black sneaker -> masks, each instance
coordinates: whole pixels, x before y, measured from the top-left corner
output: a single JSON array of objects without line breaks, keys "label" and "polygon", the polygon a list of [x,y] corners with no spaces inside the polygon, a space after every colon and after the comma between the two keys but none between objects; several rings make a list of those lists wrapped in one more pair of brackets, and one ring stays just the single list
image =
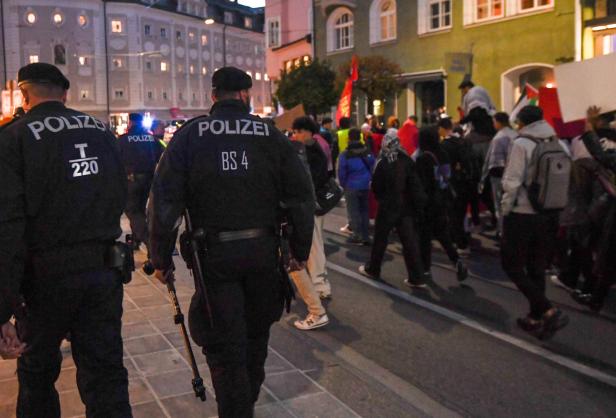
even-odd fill
[{"label": "black sneaker", "polygon": [[358,271],[363,275],[369,278],[374,279],[378,279],[380,274],[372,272],[367,265],[361,265],[360,267],[359,265]]},{"label": "black sneaker", "polygon": [[538,338],[542,340],[546,340],[552,338],[555,333],[559,330],[563,328],[569,323],[569,318],[561,310],[557,309],[551,309],[543,315],[542,320],[543,326]]},{"label": "black sneaker", "polygon": [[573,300],[574,300],[578,303],[585,306],[589,306],[589,304],[592,298],[592,294],[588,293],[583,293],[583,292],[579,290],[575,290],[570,293]]},{"label": "black sneaker", "polygon": [[423,280],[432,280],[432,278],[433,278],[430,270],[426,271],[425,271],[422,276]]},{"label": "black sneaker", "polygon": [[424,289],[428,286],[427,285],[424,281],[412,281],[409,279],[405,279],[404,283],[409,287],[411,288],[418,289]]},{"label": "black sneaker", "polygon": [[143,263],[142,268],[143,272],[147,275],[151,275],[154,274],[155,270],[154,266],[153,265],[150,260],[147,260]]},{"label": "black sneaker", "polygon": [[458,260],[456,264],[457,277],[458,281],[462,282],[463,281],[467,279],[468,275],[468,270],[467,268],[461,260]]},{"label": "black sneaker", "polygon": [[516,322],[518,326],[523,330],[527,332],[536,337],[538,337],[538,332],[542,329],[543,323],[541,320],[537,320],[527,316],[528,317],[518,318]]},{"label": "black sneaker", "polygon": [[357,237],[351,237],[346,240],[347,243],[357,245],[363,245],[363,241],[364,242],[361,238]]}]

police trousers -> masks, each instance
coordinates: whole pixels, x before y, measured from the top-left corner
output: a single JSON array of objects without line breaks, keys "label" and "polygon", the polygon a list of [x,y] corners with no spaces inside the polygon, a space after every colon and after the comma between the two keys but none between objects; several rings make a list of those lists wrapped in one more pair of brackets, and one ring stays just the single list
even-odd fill
[{"label": "police trousers", "polygon": [[103,269],[46,280],[36,279],[26,285],[25,294],[27,309],[25,316],[19,319],[17,325],[21,338],[30,348],[18,361],[17,371],[19,386],[17,418],[61,418],[59,396],[54,385],[60,374],[62,358],[60,347],[62,341],[70,332],[72,354],[77,370],[77,384],[81,398],[86,406],[86,417],[91,418],[132,418],[129,401],[127,372],[123,364],[123,348],[121,330],[123,287],[120,274],[114,270]]},{"label": "police trousers", "polygon": [[146,206],[151,186],[153,175],[148,173],[135,173],[128,182],[128,191],[126,208],[125,212],[129,220],[134,240],[144,242],[149,251],[148,238],[148,230],[146,216]]},{"label": "police trousers", "polygon": [[203,265],[213,328],[210,324],[210,318],[200,293],[196,292],[191,301],[189,320],[190,332],[196,344],[202,347],[210,370],[217,401],[219,418],[241,418],[253,416],[254,404],[258,398],[261,386],[265,378],[264,366],[268,351],[270,326],[281,317],[283,308],[282,277],[277,266],[277,245],[275,236],[218,244],[210,247]]}]

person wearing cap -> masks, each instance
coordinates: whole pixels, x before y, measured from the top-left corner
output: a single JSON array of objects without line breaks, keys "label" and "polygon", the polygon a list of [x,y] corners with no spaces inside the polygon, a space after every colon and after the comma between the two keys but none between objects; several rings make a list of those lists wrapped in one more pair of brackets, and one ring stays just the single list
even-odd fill
[{"label": "person wearing cap", "polygon": [[120,149],[128,179],[128,199],[125,212],[130,222],[134,249],[138,249],[142,241],[148,250],[148,258],[143,265],[144,271],[149,274],[153,273],[149,253],[148,236],[146,217],[146,206],[152,180],[157,163],[164,149],[161,144],[143,125],[143,115],[138,113],[130,113],[127,132],[119,138]]},{"label": "person wearing cap", "polygon": [[186,209],[190,213],[194,230],[201,229],[205,232],[204,253],[201,258],[205,279],[205,290],[198,290],[192,299],[189,315],[190,333],[196,344],[202,347],[210,369],[220,417],[252,417],[265,375],[264,368],[271,325],[281,317],[285,300],[290,299],[288,275],[280,269],[279,238],[280,214],[284,215],[290,227],[289,245],[291,250],[290,270],[303,270],[309,255],[313,230],[315,205],[310,178],[290,141],[272,125],[249,113],[251,78],[242,70],[232,67],[223,67],[215,72],[212,78],[212,98],[214,102],[210,115],[193,119],[176,132],[160,161],[154,177],[148,211],[152,260],[159,280],[166,282],[169,270],[174,268],[172,260],[178,221]]},{"label": "person wearing cap", "polygon": [[[12,342],[13,356],[20,356],[17,363],[18,390],[17,417],[61,417],[59,397],[54,385],[60,374],[62,359],[60,346],[67,333],[71,334],[72,353],[77,369],[77,383],[89,417],[127,418],[132,416],[129,402],[127,371],[124,367],[121,328],[124,276],[114,254],[121,254],[127,259],[133,255],[122,243],[113,243],[121,234],[120,220],[126,201],[126,176],[115,137],[102,122],[88,115],[65,107],[69,82],[57,67],[42,62],[21,67],[18,74],[18,85],[23,95],[25,114],[0,133],[0,249],[0,321],[3,338]],[[17,316],[17,334],[9,321],[13,315]],[[28,347],[22,352],[16,340]]]}]

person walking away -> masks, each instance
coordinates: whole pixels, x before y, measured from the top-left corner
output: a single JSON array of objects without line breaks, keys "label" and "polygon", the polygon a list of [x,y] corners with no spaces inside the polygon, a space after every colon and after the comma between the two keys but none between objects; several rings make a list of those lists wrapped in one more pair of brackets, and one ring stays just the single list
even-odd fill
[{"label": "person walking away", "polygon": [[[16,416],[22,418],[61,418],[59,395],[54,385],[60,374],[62,361],[61,344],[67,333],[71,333],[71,349],[77,370],[77,386],[88,417],[99,418],[132,418],[129,400],[127,371],[123,364],[123,345],[121,333],[123,282],[130,281],[132,252],[124,243],[115,243],[122,233],[120,220],[126,201],[126,177],[116,138],[102,122],[88,115],[65,107],[70,82],[57,67],[43,62],[23,66],[18,73],[18,85],[24,98],[26,114],[0,132],[0,190],[2,205],[0,216],[0,270],[3,274],[0,289],[0,323],[3,337],[27,345],[26,351],[18,349],[17,374],[19,385]],[[15,314],[18,334],[9,320]]]},{"label": "person walking away", "polygon": [[321,122],[321,127],[320,125],[319,133],[325,140],[331,149],[332,145],[333,147],[332,125],[333,121],[332,118],[328,117],[324,117]]},{"label": "person walking away", "polygon": [[511,128],[509,121],[509,115],[504,112],[499,112],[494,115],[493,119],[494,127],[497,133],[491,142],[483,165],[482,176],[480,183],[480,190],[486,182],[490,183],[497,221],[497,229],[498,237],[502,236],[502,211],[501,207],[502,191],[502,178],[508,158],[510,152],[514,141],[518,134],[515,130]]},{"label": "person walking away", "polygon": [[[452,175],[450,183],[454,197],[450,213],[451,225],[451,234],[461,256],[470,256],[469,237],[465,228],[467,210],[472,198],[472,189],[477,187],[474,179],[480,175],[476,162],[473,156],[472,146],[459,135],[453,131],[453,124],[450,118],[441,118],[438,123],[439,136],[443,139],[441,146],[443,151],[447,154],[452,170]],[[478,219],[474,220],[478,223]]]},{"label": "person walking away", "polygon": [[403,250],[403,255],[407,272],[405,283],[411,287],[422,288],[426,286],[423,276],[424,273],[419,250],[417,228],[426,207],[427,199],[417,174],[415,164],[401,146],[399,140],[392,132],[388,132],[384,137],[380,156],[374,170],[372,189],[379,203],[375,226],[375,234],[370,259],[366,264],[359,266],[359,272],[368,277],[376,279],[380,277],[382,263],[388,242],[389,233],[395,228],[399,235]]},{"label": "person walking away", "polygon": [[348,210],[352,235],[348,240],[350,243],[362,245],[370,245],[369,230],[369,216],[368,197],[374,162],[374,158],[365,145],[361,143],[361,134],[358,129],[352,128],[349,132],[349,143],[348,148],[340,155],[338,171],[338,176],[340,184],[343,189]]},{"label": "person walking away", "polygon": [[150,260],[146,214],[146,206],[155,169],[159,159],[165,149],[161,144],[143,125],[143,115],[136,113],[130,113],[127,132],[118,139],[121,153],[127,175],[128,185],[128,199],[125,212],[130,222],[134,249],[138,250],[142,241],[147,249],[147,260],[143,266],[145,272],[152,275],[153,271]]},{"label": "person walking away", "polygon": [[[540,202],[541,195],[536,198],[537,178],[554,189],[544,191],[544,196],[554,200],[551,207],[565,206],[568,189],[568,181],[570,173],[564,170],[567,163],[561,156],[566,156],[567,150],[559,141],[553,129],[543,118],[543,111],[537,106],[524,106],[518,114],[519,137],[515,140],[503,178],[503,190],[502,209],[504,218],[501,254],[503,267],[508,276],[529,301],[530,311],[526,317],[518,318],[517,323],[520,328],[542,339],[550,338],[557,331],[567,325],[568,317],[547,299],[545,291],[545,274],[550,248],[553,244],[557,231],[559,210],[546,210],[546,202]],[[546,160],[547,156],[535,154],[546,147],[551,147],[553,160]],[[535,176],[551,176],[548,179]],[[550,169],[545,170],[546,161]]]},{"label": "person walking away", "polygon": [[416,150],[418,146],[418,136],[417,117],[414,115],[410,115],[400,128],[397,133],[402,148],[406,151],[407,155],[412,156]]},{"label": "person walking away", "polygon": [[448,208],[451,204],[452,197],[449,183],[451,175],[450,164],[446,153],[441,150],[439,143],[439,135],[437,127],[422,127],[419,132],[419,153],[416,163],[418,175],[428,200],[426,212],[423,217],[423,221],[420,228],[420,249],[425,279],[431,279],[431,264],[432,240],[437,240],[456,269],[458,281],[466,280],[468,273],[467,268],[461,260],[451,238],[449,223],[449,212]]},{"label": "person walking away", "polygon": [[232,67],[223,67],[212,75],[212,115],[195,118],[177,131],[161,159],[154,177],[148,211],[152,260],[156,270],[156,278],[165,284],[173,265],[172,256],[180,218],[186,209],[190,212],[194,230],[203,229],[206,238],[201,243],[201,260],[206,281],[193,296],[189,313],[190,334],[197,345],[202,346],[211,374],[220,418],[246,418],[254,416],[254,406],[265,378],[264,366],[268,351],[268,343],[271,325],[281,317],[284,304],[290,301],[288,276],[280,269],[280,214],[285,215],[290,227],[289,245],[292,252],[288,267],[293,270],[303,269],[309,253],[314,225],[314,200],[310,179],[290,141],[270,124],[249,113],[252,79],[245,71]]},{"label": "person walking away", "polygon": [[[306,268],[289,273],[308,309],[309,313],[304,320],[295,321],[296,328],[303,330],[311,330],[327,325],[329,321],[320,299],[331,297],[331,287],[326,278],[325,257],[323,239],[323,216],[314,216],[314,227],[310,252],[307,263]],[[301,145],[300,149],[305,157],[315,191],[325,188],[329,178],[327,171],[327,160],[316,139],[317,125],[308,117],[304,116],[294,120],[292,127],[294,135],[293,140]]]}]

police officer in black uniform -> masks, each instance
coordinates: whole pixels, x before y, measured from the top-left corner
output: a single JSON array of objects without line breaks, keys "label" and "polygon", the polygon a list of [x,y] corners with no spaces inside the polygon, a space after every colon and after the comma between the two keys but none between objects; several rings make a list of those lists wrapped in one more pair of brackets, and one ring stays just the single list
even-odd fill
[{"label": "police officer in black uniform", "polygon": [[289,140],[277,130],[249,112],[251,78],[244,72],[234,67],[223,67],[212,76],[213,104],[210,116],[195,118],[175,134],[157,168],[150,198],[149,216],[152,258],[159,280],[165,281],[164,271],[171,269],[177,221],[185,208],[189,208],[194,228],[203,228],[206,234],[202,249],[206,291],[209,301],[210,317],[202,295],[198,290],[192,298],[189,319],[190,332],[195,342],[202,347],[210,368],[220,418],[251,417],[265,374],[264,370],[270,327],[282,315],[285,279],[278,268],[279,242],[277,235],[281,202],[293,231],[290,238],[294,265],[303,265],[309,254],[313,224],[314,205],[309,178]]},{"label": "police officer in black uniform", "polygon": [[[128,182],[128,199],[125,211],[130,223],[133,240],[136,250],[143,241],[149,249],[147,238],[148,232],[146,218],[146,206],[154,172],[159,159],[164,149],[162,145],[143,125],[143,115],[136,113],[130,113],[127,133],[119,137],[120,149],[127,174]],[[144,265],[144,270],[151,274],[149,260]]]},{"label": "police officer in black uniform", "polygon": [[[67,333],[71,334],[73,358],[77,367],[77,382],[88,417],[131,417],[128,393],[127,371],[124,367],[121,331],[124,267],[118,260],[132,254],[115,241],[121,234],[120,219],[126,200],[126,178],[116,140],[104,124],[93,117],[64,107],[70,83],[54,65],[37,63],[20,68],[18,75],[18,84],[24,97],[26,114],[0,132],[0,321],[4,333],[13,334],[9,320],[16,313],[19,339],[29,346],[18,360],[19,391],[17,405],[17,418],[60,418],[59,396],[54,386],[61,369],[60,345]],[[25,310],[20,301],[25,300]]]}]

